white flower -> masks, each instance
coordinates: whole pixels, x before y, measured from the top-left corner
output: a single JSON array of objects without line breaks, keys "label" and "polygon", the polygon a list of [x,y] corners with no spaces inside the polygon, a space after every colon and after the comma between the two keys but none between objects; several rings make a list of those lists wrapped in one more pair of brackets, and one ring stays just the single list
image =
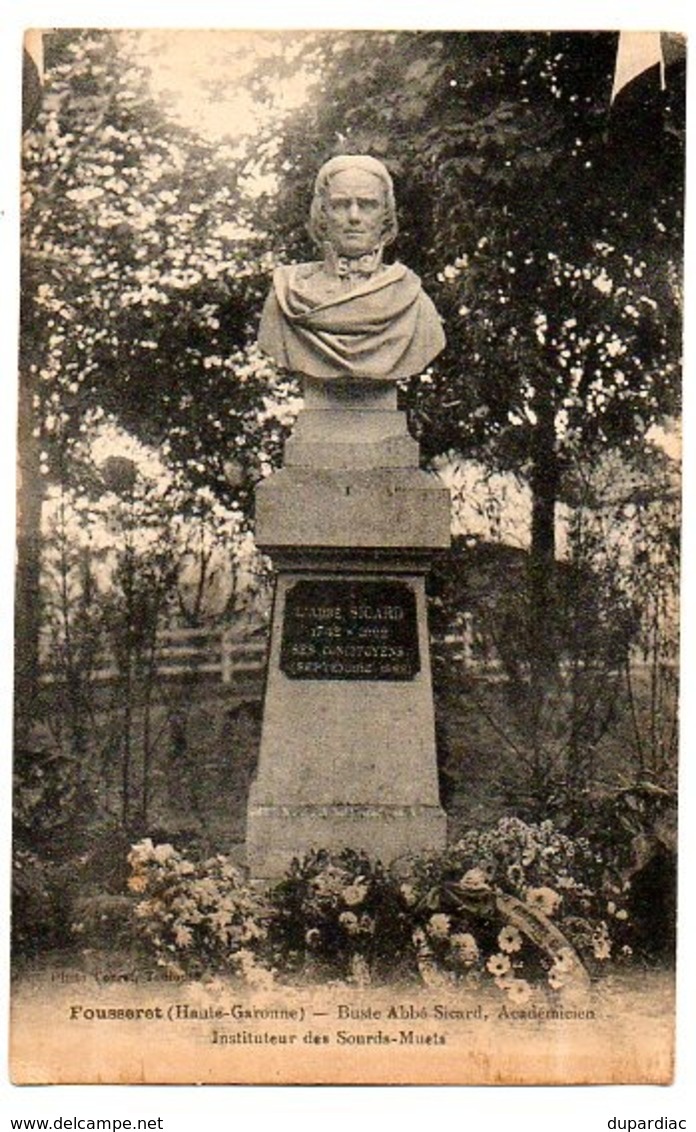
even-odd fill
[{"label": "white flower", "polygon": [[572,952],[569,948],[561,948],[554,956],[554,969],[559,973],[569,973],[575,969],[576,962]]},{"label": "white flower", "polygon": [[594,957],[603,960],[610,958],[611,952],[611,940],[608,933],[606,922],[601,922],[593,934],[592,943]]},{"label": "white flower", "polygon": [[416,891],[413,885],[404,883],[400,887],[400,891],[405,903],[409,906],[413,906],[416,902]]},{"label": "white flower", "polygon": [[442,913],[437,913],[431,916],[426,929],[429,935],[437,939],[446,939],[450,932],[451,920],[449,915]]},{"label": "white flower", "polygon": [[525,896],[525,900],[528,905],[537,909],[547,916],[553,916],[560,905],[562,898],[559,894],[549,887],[544,886],[536,888],[528,888]]},{"label": "white flower", "polygon": [[356,934],[359,930],[359,923],[358,918],[353,912],[343,912],[339,917],[339,922],[344,929],[350,934]]},{"label": "white flower", "polygon": [[190,946],[193,938],[191,930],[187,925],[178,925],[175,930],[175,942],[177,947],[186,948]]},{"label": "white flower", "polygon": [[532,990],[529,984],[526,980],[516,978],[510,981],[506,988],[507,994],[513,1002],[520,1004],[526,1003],[532,997]]},{"label": "white flower", "polygon": [[517,928],[511,925],[506,925],[500,932],[498,936],[498,944],[502,952],[511,953],[519,951],[522,945],[522,938],[521,934]]},{"label": "white flower", "polygon": [[552,989],[557,990],[561,989],[565,984],[566,979],[564,973],[557,967],[553,965],[548,974],[548,982]]},{"label": "white flower", "polygon": [[470,892],[475,892],[488,891],[490,887],[488,879],[483,869],[476,867],[467,871],[461,879],[459,883],[461,888]]},{"label": "white flower", "polygon": [[343,902],[349,906],[355,906],[363,902],[368,892],[368,885],[358,879],[354,884],[347,887],[342,891]]},{"label": "white flower", "polygon": [[450,939],[450,943],[453,949],[455,949],[457,956],[464,965],[468,966],[476,962],[479,957],[479,949],[475,938],[469,933],[454,933]]},{"label": "white flower", "polygon": [[496,979],[508,973],[511,968],[511,962],[507,954],[498,953],[490,956],[486,964],[488,970]]}]

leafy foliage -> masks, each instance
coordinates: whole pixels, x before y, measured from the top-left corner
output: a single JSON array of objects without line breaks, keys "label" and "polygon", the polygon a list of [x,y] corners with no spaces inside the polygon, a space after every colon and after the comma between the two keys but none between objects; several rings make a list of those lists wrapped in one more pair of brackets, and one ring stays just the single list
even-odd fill
[{"label": "leafy foliage", "polygon": [[60,453],[101,419],[113,418],[145,442],[157,446],[176,466],[185,466],[191,484],[211,486],[228,502],[234,495],[249,509],[248,480],[231,491],[223,465],[231,453],[255,470],[276,451],[284,428],[264,410],[271,376],[260,361],[247,354],[249,308],[261,299],[259,246],[248,224],[250,214],[228,165],[229,153],[180,128],[157,107],[148,91],[147,75],[137,61],[134,34],[93,31],[55,33],[42,112],[25,145],[23,323],[22,373],[37,398],[46,472],[57,475]]}]

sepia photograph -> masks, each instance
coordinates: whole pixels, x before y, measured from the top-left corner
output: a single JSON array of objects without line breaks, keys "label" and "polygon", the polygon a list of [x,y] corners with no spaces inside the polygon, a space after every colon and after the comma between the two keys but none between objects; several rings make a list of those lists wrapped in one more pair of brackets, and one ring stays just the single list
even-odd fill
[{"label": "sepia photograph", "polygon": [[24,1084],[668,1085],[674,1080],[675,1028],[686,37],[681,31],[73,28],[27,29],[23,49],[12,821],[11,1080]]}]

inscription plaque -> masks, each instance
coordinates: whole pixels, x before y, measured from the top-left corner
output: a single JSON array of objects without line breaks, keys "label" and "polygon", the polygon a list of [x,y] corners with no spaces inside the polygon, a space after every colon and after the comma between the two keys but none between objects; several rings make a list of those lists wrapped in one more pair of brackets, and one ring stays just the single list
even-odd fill
[{"label": "inscription plaque", "polygon": [[320,680],[403,681],[413,679],[420,669],[415,591],[406,582],[331,579],[311,580],[297,581],[287,592],[281,644],[280,670],[291,679]]}]

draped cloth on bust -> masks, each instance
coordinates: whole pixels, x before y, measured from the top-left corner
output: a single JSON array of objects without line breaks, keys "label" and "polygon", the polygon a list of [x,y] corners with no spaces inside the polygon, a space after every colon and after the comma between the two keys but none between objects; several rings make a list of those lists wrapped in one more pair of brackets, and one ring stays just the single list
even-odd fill
[{"label": "draped cloth on bust", "polygon": [[440,319],[432,302],[423,290],[418,276],[402,264],[393,264],[345,289],[322,288],[321,263],[278,268],[274,273],[273,286],[263,310],[258,340],[260,347],[283,368],[312,377],[325,379],[368,378],[379,380],[395,380],[420,373],[444,347],[445,339]]}]

